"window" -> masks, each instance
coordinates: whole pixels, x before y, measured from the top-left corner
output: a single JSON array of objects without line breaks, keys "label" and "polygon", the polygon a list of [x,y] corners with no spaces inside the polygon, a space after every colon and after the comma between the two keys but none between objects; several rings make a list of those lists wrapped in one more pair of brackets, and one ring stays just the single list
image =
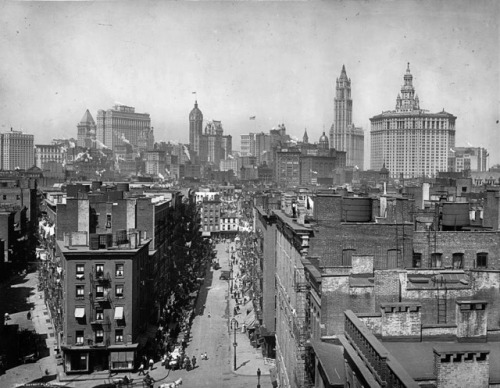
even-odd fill
[{"label": "window", "polygon": [[96,264],[96,277],[99,278],[104,276],[104,264]]},{"label": "window", "polygon": [[118,264],[116,264],[116,269],[115,273],[116,277],[123,277],[124,275],[124,264],[122,263]]},{"label": "window", "polygon": [[342,265],[345,266],[352,266],[352,255],[355,250],[351,249],[344,249],[342,252]]},{"label": "window", "polygon": [[95,333],[95,342],[96,344],[103,343],[104,341],[104,333],[102,329],[97,329]]},{"label": "window", "polygon": [[84,341],[84,332],[83,330],[79,330],[77,331],[76,332],[76,336],[75,334],[76,340],[76,344],[79,345],[83,345]]},{"label": "window", "polygon": [[487,268],[488,264],[488,253],[484,252],[479,252],[481,253],[477,253],[477,257],[476,266],[478,268]]},{"label": "window", "polygon": [[103,296],[104,298],[104,286],[99,285],[97,286],[96,287],[96,297],[102,298]]},{"label": "window", "polygon": [[463,267],[463,258],[464,254],[462,253],[454,253],[452,257],[452,264],[454,269],[462,269]]},{"label": "window", "polygon": [[118,343],[122,343],[123,341],[123,329],[116,329],[115,332],[115,342]]},{"label": "window", "polygon": [[83,285],[77,285],[76,288],[76,297],[79,298],[84,298],[85,294],[85,286]]},{"label": "window", "polygon": [[84,278],[85,269],[85,265],[83,264],[76,264],[76,278],[80,280]]},{"label": "window", "polygon": [[97,309],[96,307],[96,319],[97,321],[101,321],[104,320],[104,311],[103,309],[98,307]]},{"label": "window", "polygon": [[422,255],[423,254],[414,252],[413,255],[413,268],[421,268],[422,256]]},{"label": "window", "polygon": [[111,214],[107,214],[106,219],[106,228],[111,228],[112,215]]},{"label": "window", "polygon": [[442,263],[442,254],[440,253],[432,253],[431,256],[431,267],[441,267]]},{"label": "window", "polygon": [[123,285],[116,285],[115,288],[115,295],[118,299],[119,298],[123,297],[124,289]]}]

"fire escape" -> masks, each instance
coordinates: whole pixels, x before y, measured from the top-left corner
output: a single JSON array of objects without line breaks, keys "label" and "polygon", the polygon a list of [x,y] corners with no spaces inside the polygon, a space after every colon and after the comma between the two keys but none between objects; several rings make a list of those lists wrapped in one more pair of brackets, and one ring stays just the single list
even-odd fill
[{"label": "fire escape", "polygon": [[[294,289],[297,294],[297,307],[301,307],[298,312],[294,311],[294,317],[292,317],[292,327],[293,333],[297,346],[301,360],[305,360],[308,349],[308,341],[310,337],[308,322],[309,322],[308,311],[309,307],[308,305],[310,285],[303,275],[297,268],[295,271]],[[314,385],[313,381],[307,372],[304,369],[302,378],[297,374],[297,370],[294,371],[294,376],[297,386],[308,388],[313,387]]]},{"label": "fire escape", "polygon": [[[111,320],[109,316],[109,311],[112,307],[111,288],[111,277],[109,273],[110,272],[98,271],[93,267],[89,277],[91,285],[91,291],[89,295],[91,308],[90,309],[90,321],[93,331],[94,331],[93,338],[87,338],[88,341],[95,346],[103,346],[108,347],[111,343]],[[103,338],[102,342],[97,342],[97,334],[99,330],[103,330]]]}]

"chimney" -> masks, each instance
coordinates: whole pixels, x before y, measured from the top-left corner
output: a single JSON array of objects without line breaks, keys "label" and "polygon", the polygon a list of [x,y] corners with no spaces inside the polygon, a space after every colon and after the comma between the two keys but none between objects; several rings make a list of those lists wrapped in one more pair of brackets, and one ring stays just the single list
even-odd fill
[{"label": "chimney", "polygon": [[487,336],[487,301],[483,300],[457,300],[456,305],[457,340],[460,342],[486,342]]},{"label": "chimney", "polygon": [[481,388],[489,386],[489,351],[480,345],[466,346],[462,344],[448,344],[435,347],[433,350],[434,354],[434,369],[436,376],[436,387],[439,388],[465,387],[470,388]]},{"label": "chimney", "polygon": [[384,340],[388,341],[393,340],[416,341],[420,341],[421,335],[421,304],[417,302],[401,302],[396,303],[384,303],[380,305],[382,317],[381,322],[381,333]]}]

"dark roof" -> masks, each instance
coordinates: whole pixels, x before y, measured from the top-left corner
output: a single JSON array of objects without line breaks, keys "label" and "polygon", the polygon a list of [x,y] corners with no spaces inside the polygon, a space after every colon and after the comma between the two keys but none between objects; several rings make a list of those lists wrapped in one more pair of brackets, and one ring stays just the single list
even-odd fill
[{"label": "dark roof", "polygon": [[479,351],[490,351],[489,363],[490,365],[489,370],[490,384],[496,384],[500,383],[500,342],[474,343],[433,342],[383,342],[383,346],[390,352],[391,356],[401,364],[414,380],[422,380],[435,379],[434,370],[434,348],[440,350],[452,351],[450,350],[467,352],[468,350]]},{"label": "dark roof", "polygon": [[345,367],[343,351],[343,347],[339,345],[335,345],[320,341],[311,340],[311,344],[318,359],[328,379],[328,383],[331,385],[339,385],[344,386],[345,380]]}]

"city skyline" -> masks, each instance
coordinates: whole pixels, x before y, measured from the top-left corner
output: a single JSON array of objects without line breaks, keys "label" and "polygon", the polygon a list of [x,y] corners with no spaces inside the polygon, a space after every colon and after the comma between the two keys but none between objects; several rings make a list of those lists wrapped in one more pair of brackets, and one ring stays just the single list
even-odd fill
[{"label": "city skyline", "polygon": [[52,138],[77,137],[77,124],[88,108],[95,119],[98,109],[108,109],[119,102],[150,114],[156,140],[189,142],[189,115],[196,98],[206,120],[221,120],[225,132],[238,140],[243,133],[267,131],[283,121],[292,136],[301,139],[306,127],[311,142],[317,142],[324,130],[327,134],[334,119],[335,80],[344,64],[352,83],[353,123],[365,132],[365,168],[369,167],[370,117],[393,108],[409,61],[422,108],[434,113],[443,109],[457,116],[456,146],[486,147],[490,154],[490,166],[500,162],[500,155],[493,146],[500,143],[498,127],[499,7],[495,1],[403,1],[345,2],[161,2],[131,3],[107,2],[4,3],[0,4],[2,29],[0,48],[6,55],[0,65],[0,131],[21,130],[35,135],[35,143],[48,143]]}]

